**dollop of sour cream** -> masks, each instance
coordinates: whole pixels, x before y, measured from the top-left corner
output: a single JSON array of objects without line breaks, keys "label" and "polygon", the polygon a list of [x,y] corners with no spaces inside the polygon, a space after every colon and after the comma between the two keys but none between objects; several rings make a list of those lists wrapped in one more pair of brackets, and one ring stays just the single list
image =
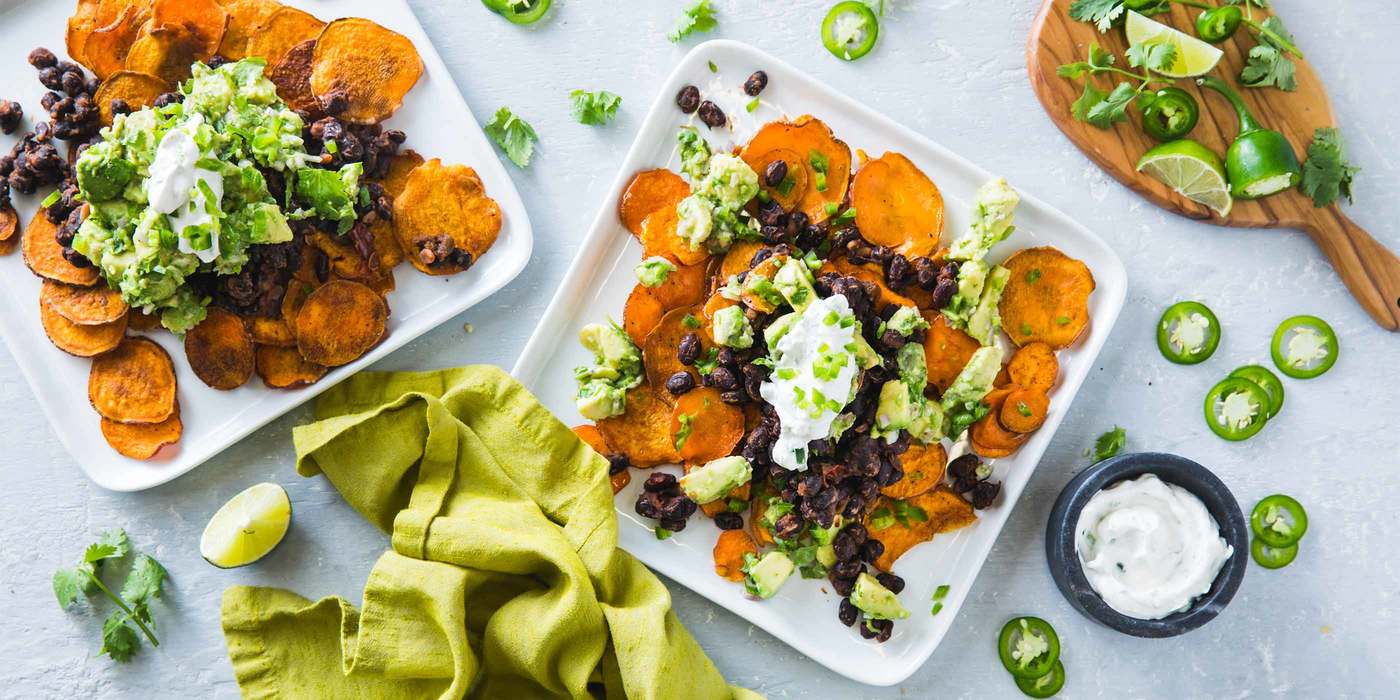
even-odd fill
[{"label": "dollop of sour cream", "polygon": [[[190,134],[182,128],[175,128],[167,132],[158,144],[146,183],[146,193],[149,206],[158,213],[166,215],[172,229],[178,236],[178,249],[182,252],[195,254],[202,262],[210,262],[219,256],[219,243],[217,235],[210,236],[207,245],[195,246],[186,232],[189,227],[213,224],[214,218],[208,210],[219,207],[223,191],[223,180],[219,173],[196,166],[200,156],[200,149]],[[205,187],[213,195],[212,200],[205,193]]]},{"label": "dollop of sour cream", "polygon": [[856,354],[852,348],[858,323],[842,323],[841,319],[853,316],[846,298],[840,294],[812,302],[771,351],[775,364],[770,380],[761,384],[759,393],[777,412],[780,422],[780,433],[772,448],[772,460],[787,469],[801,471],[807,469],[807,448],[810,441],[829,438],[835,418],[853,397],[856,374]]},{"label": "dollop of sour cream", "polygon": [[1137,619],[1154,620],[1188,609],[1195,598],[1207,592],[1226,561],[1233,555],[1233,548],[1221,537],[1219,527],[1200,499],[1185,489],[1163,481],[1154,474],[1146,474],[1135,479],[1119,482],[1094,494],[1080,513],[1076,527],[1076,551],[1089,584],[1114,611]]}]

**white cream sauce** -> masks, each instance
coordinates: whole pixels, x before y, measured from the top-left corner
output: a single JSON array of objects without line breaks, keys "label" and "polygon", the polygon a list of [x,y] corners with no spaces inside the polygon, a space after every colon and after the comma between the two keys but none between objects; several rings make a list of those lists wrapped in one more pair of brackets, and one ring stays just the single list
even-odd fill
[{"label": "white cream sauce", "polygon": [[[806,469],[806,451],[810,442],[830,436],[833,421],[854,395],[854,381],[857,373],[855,353],[847,348],[855,341],[856,324],[827,323],[830,316],[846,317],[852,314],[846,298],[840,294],[813,302],[776,344],[776,351],[770,350],[775,361],[774,371],[760,387],[761,397],[774,407],[780,419],[780,433],[772,448],[772,460],[787,469],[802,471]],[[834,374],[829,372],[831,366],[819,361],[825,356],[829,359],[834,355],[845,355],[845,361]],[[820,364],[827,370],[818,377]],[[816,405],[823,400],[829,405]]]},{"label": "white cream sauce", "polygon": [[[179,251],[194,254],[203,262],[210,262],[219,256],[218,235],[211,235],[208,246],[196,249],[185,232],[188,227],[212,224],[214,220],[208,209],[219,209],[223,191],[223,180],[219,173],[195,166],[200,157],[200,149],[189,133],[179,127],[167,132],[160,141],[145,184],[148,203],[153,210],[166,216],[173,231],[177,234]],[[203,183],[213,195],[213,203],[205,194],[199,183]]]}]

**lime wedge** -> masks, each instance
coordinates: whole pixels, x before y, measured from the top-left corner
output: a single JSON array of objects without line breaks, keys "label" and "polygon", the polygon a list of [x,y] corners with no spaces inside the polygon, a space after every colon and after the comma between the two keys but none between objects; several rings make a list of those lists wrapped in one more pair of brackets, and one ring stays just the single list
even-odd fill
[{"label": "lime wedge", "polygon": [[1198,142],[1183,139],[1159,145],[1141,156],[1136,166],[1137,170],[1148,174],[1172,188],[1179,194],[1209,207],[1223,218],[1228,215],[1232,205],[1225,169],[1218,155]]},{"label": "lime wedge", "polygon": [[1150,43],[1170,43],[1176,47],[1176,58],[1169,70],[1159,72],[1163,75],[1176,78],[1204,75],[1217,65],[1223,54],[1222,50],[1206,42],[1151,19],[1137,12],[1128,10],[1125,25],[1125,32],[1128,43],[1133,46]]},{"label": "lime wedge", "polygon": [[201,537],[200,552],[205,560],[219,568],[232,568],[248,565],[260,559],[270,552],[281,542],[289,527],[291,518],[291,507],[288,495],[280,485],[272,483],[261,483],[242,491],[222,506],[209,521]]}]

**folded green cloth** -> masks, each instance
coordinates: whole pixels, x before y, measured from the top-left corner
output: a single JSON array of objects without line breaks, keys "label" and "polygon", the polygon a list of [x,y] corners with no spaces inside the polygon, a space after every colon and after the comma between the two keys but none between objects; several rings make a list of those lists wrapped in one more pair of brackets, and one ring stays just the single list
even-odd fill
[{"label": "folded green cloth", "polygon": [[316,404],[316,422],[293,430],[301,475],[323,474],[360,513],[391,535],[392,549],[377,560],[365,588],[362,612],[336,596],[312,602],[285,590],[236,586],[225,591],[221,618],[236,678],[246,698],[717,698],[758,698],[753,692],[729,686],[671,610],[668,590],[645,566],[617,547],[617,525],[605,461],[574,436],[524,388],[497,368],[477,366],[422,373],[361,373],[327,392]]}]

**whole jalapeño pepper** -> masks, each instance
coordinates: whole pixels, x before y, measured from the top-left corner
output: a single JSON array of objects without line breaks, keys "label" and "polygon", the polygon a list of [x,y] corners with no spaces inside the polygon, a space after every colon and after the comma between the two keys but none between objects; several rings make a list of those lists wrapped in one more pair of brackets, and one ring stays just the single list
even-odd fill
[{"label": "whole jalape\u00f1o pepper", "polygon": [[1239,133],[1229,147],[1226,156],[1226,169],[1232,197],[1243,199],[1255,199],[1265,197],[1296,186],[1301,178],[1301,167],[1292,146],[1281,132],[1264,128],[1253,116],[1236,91],[1213,75],[1197,80],[1199,85],[1215,90],[1224,96],[1236,111],[1239,121]]}]

